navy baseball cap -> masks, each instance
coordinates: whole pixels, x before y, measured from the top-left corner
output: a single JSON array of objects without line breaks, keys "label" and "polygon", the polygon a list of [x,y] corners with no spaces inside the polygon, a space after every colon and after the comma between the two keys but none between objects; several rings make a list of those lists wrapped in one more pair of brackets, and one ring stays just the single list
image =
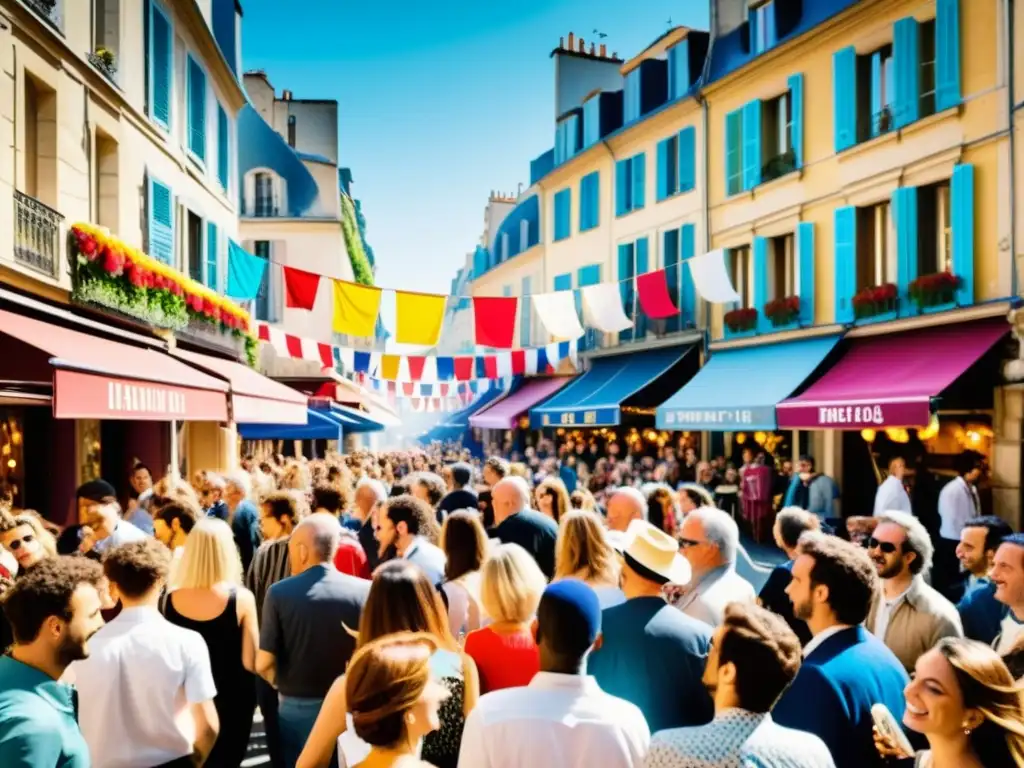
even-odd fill
[{"label": "navy baseball cap", "polygon": [[539,632],[554,650],[569,654],[583,654],[597,641],[601,631],[601,604],[596,592],[588,585],[578,579],[564,579],[551,584],[544,590],[537,613]]}]

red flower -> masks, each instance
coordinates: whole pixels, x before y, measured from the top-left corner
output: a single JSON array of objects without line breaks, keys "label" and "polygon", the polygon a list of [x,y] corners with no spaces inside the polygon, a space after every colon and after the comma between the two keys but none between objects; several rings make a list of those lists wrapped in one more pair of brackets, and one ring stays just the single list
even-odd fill
[{"label": "red flower", "polygon": [[172,279],[168,279],[169,287],[172,294],[176,296],[182,296],[184,293],[184,289],[180,283]]},{"label": "red flower", "polygon": [[79,251],[85,256],[88,261],[95,261],[99,254],[99,250],[97,242],[92,236],[82,232],[76,232]]},{"label": "red flower", "polygon": [[125,260],[124,255],[113,248],[107,246],[104,250],[101,265],[105,272],[114,276],[122,275],[125,265]]}]

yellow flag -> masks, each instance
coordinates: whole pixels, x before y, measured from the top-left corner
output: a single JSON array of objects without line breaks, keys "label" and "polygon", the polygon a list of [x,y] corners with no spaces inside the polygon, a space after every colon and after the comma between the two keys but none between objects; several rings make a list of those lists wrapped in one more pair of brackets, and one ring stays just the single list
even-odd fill
[{"label": "yellow flag", "polygon": [[395,355],[384,354],[381,358],[379,378],[388,381],[394,381],[398,378],[401,356]]},{"label": "yellow flag", "polygon": [[374,337],[381,298],[381,289],[343,281],[334,280],[334,297],[333,330],[337,333],[360,337]]},{"label": "yellow flag", "polygon": [[398,343],[432,346],[438,342],[442,327],[446,308],[447,296],[396,291],[396,339]]}]

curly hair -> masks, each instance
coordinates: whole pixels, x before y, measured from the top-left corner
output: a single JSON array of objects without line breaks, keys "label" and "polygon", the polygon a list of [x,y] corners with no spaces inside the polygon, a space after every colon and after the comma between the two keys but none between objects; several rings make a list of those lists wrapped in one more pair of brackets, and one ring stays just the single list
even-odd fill
[{"label": "curly hair", "polygon": [[447,489],[444,480],[438,475],[432,472],[419,472],[414,475],[412,481],[415,484],[425,489],[428,499],[429,504],[436,508],[446,494]]},{"label": "curly hair", "polygon": [[3,611],[11,627],[15,641],[19,644],[31,643],[37,638],[44,623],[49,617],[57,617],[65,621],[72,619],[71,600],[79,586],[86,584],[99,589],[102,583],[104,574],[101,566],[89,558],[69,556],[47,558],[19,577],[3,599]]},{"label": "curly hair", "polygon": [[731,662],[737,667],[736,690],[741,708],[761,714],[769,712],[793,680],[800,668],[802,651],[798,637],[781,617],[763,608],[753,605],[735,602],[726,606],[719,646],[718,666]]},{"label": "curly hair", "polygon": [[389,499],[384,507],[385,514],[396,527],[401,522],[405,522],[409,534],[413,536],[422,536],[432,543],[437,544],[440,537],[440,530],[434,510],[425,502],[409,494],[405,494]]},{"label": "curly hair", "polygon": [[103,569],[106,576],[124,596],[130,599],[140,598],[148,593],[159,584],[166,583],[171,563],[171,556],[167,548],[154,539],[148,538],[143,540],[127,543],[113,548],[107,552],[103,560]]},{"label": "curly hair", "polygon": [[305,497],[296,491],[281,490],[270,493],[263,498],[261,503],[273,518],[289,517],[295,526],[309,514],[309,507]]},{"label": "curly hair", "polygon": [[839,623],[854,626],[863,623],[867,618],[872,600],[879,587],[879,577],[875,567],[864,549],[836,537],[809,530],[799,538],[798,553],[812,558],[814,562],[809,576],[812,586],[822,585],[828,589],[828,603]]}]

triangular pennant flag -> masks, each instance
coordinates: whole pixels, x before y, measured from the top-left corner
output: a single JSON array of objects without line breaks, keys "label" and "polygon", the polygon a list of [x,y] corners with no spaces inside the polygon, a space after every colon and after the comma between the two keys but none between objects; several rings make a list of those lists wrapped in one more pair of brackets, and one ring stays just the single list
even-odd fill
[{"label": "triangular pennant flag", "polygon": [[518,299],[514,297],[473,297],[473,304],[475,335],[475,343],[480,346],[499,348],[509,348],[513,346],[515,328],[518,311]]},{"label": "triangular pennant flag", "polygon": [[454,374],[456,379],[460,381],[467,381],[473,378],[475,363],[475,358],[471,356],[458,356],[453,358],[454,364]]},{"label": "triangular pennant flag", "polygon": [[652,319],[659,319],[668,318],[678,314],[679,310],[674,304],[670,293],[666,271],[662,269],[640,275],[636,279],[637,294],[640,306],[646,316]]},{"label": "triangular pennant flag", "polygon": [[514,375],[521,375],[526,373],[526,350],[520,349],[511,352],[511,373]]},{"label": "triangular pennant flag", "polygon": [[405,396],[411,396],[414,394],[416,385],[410,382],[408,383],[402,383],[402,391]]},{"label": "triangular pennant flag", "polygon": [[437,344],[443,324],[447,296],[395,291],[396,307],[396,339],[397,343],[432,346]]},{"label": "triangular pennant flag", "polygon": [[487,378],[485,360],[484,356],[477,356],[475,359],[475,372],[474,377],[478,379],[483,379]]},{"label": "triangular pennant flag", "polygon": [[437,377],[438,381],[448,381],[455,377],[454,358],[450,357],[436,357]]},{"label": "triangular pennant flag", "polygon": [[228,271],[227,296],[242,301],[256,300],[268,265],[267,260],[249,253],[233,241],[229,241],[228,258]]},{"label": "triangular pennant flag", "polygon": [[285,290],[285,307],[309,310],[313,310],[320,282],[320,275],[291,267],[283,267]]},{"label": "triangular pennant flag", "polygon": [[393,381],[397,380],[399,371],[400,361],[400,356],[396,355],[385,354],[381,356],[380,373],[378,378]]},{"label": "triangular pennant flag", "polygon": [[587,326],[593,327],[605,333],[614,333],[633,327],[633,321],[624,313],[619,283],[609,282],[588,286],[580,289],[582,299],[584,319]]},{"label": "triangular pennant flag", "polygon": [[[534,376],[541,372],[539,362],[539,358],[543,350],[533,348],[525,350],[525,356],[526,360],[524,373],[529,376]],[[546,360],[544,366],[546,369]]]},{"label": "triangular pennant flag", "polygon": [[288,356],[294,359],[304,359],[302,339],[297,336],[289,334],[285,334],[285,346],[287,350]]},{"label": "triangular pennant flag", "polygon": [[381,298],[381,289],[374,287],[338,280],[334,280],[334,297],[333,330],[337,333],[366,338],[374,338]]},{"label": "triangular pennant flag", "polygon": [[354,354],[353,369],[357,372],[363,374],[370,374],[370,367],[371,357],[369,352],[361,351],[355,351]]},{"label": "triangular pennant flag", "polygon": [[497,370],[497,361],[496,356],[492,355],[484,356],[484,377],[489,378],[497,378],[498,375]]},{"label": "triangular pennant flag", "polygon": [[572,290],[532,295],[534,307],[541,322],[549,334],[558,339],[576,338],[583,334],[583,328],[580,323],[575,304],[574,293]]},{"label": "triangular pennant flag", "polygon": [[412,381],[419,381],[422,379],[427,357],[423,356],[408,356],[407,358],[409,371],[409,376]]}]

